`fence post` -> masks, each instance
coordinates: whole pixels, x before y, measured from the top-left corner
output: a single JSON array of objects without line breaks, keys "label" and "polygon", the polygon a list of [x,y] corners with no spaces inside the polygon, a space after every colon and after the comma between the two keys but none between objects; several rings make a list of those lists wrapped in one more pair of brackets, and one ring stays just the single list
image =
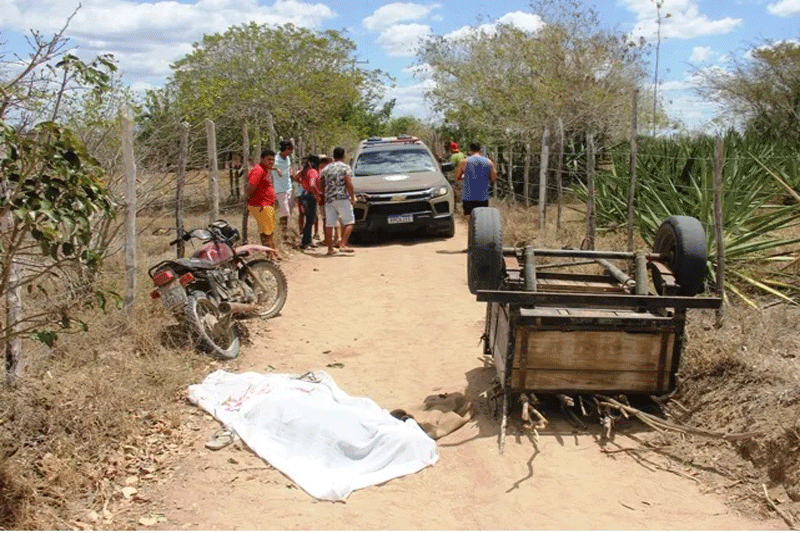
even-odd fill
[{"label": "fence post", "polygon": [[[638,89],[634,89],[632,99],[632,127],[630,143],[630,181],[628,195],[627,234],[627,243],[628,251],[632,252],[634,248],[633,228],[634,224],[634,214],[635,192],[637,176],[638,134],[638,118],[637,114],[638,94]],[[633,262],[629,262],[629,272],[632,271]]]},{"label": "fence post", "polygon": [[209,164],[209,194],[211,203],[210,222],[219,219],[219,199],[218,176],[218,164],[215,125],[211,119],[205,119],[207,139],[207,148]]},{"label": "fence post", "polygon": [[717,293],[723,300],[723,304],[716,311],[716,328],[722,327],[724,318],[724,311],[723,307],[724,303],[725,263],[725,256],[723,230],[722,209],[722,199],[721,201],[722,188],[724,149],[724,142],[721,136],[717,136],[715,147],[714,172],[714,226],[716,246],[717,264],[716,270],[717,286]]},{"label": "fence post", "polygon": [[272,113],[268,111],[267,114],[267,123],[269,139],[269,144],[270,142],[269,148],[272,150],[276,150],[274,123]]},{"label": "fence post", "polygon": [[562,220],[563,190],[562,174],[564,153],[564,128],[563,121],[560,117],[558,120],[559,130],[559,151],[556,174],[557,188],[557,230],[561,230]]},{"label": "fence post", "polygon": [[513,172],[514,168],[513,161],[513,140],[511,140],[509,144],[508,151],[508,174],[509,194],[513,205],[516,201],[515,192],[513,182]]},{"label": "fence post", "polygon": [[177,258],[183,258],[185,254],[185,242],[182,238],[184,231],[184,197],[185,185],[186,165],[188,157],[188,146],[189,126],[188,122],[183,121],[181,125],[179,160],[176,187],[176,230],[178,242],[177,247]]},{"label": "fence post", "polygon": [[249,182],[249,175],[251,166],[250,153],[249,129],[247,121],[243,125],[243,130],[242,134],[243,138],[242,161],[243,177],[243,195],[244,200],[242,220],[242,229],[241,234],[243,242],[247,242],[248,238],[248,216],[249,214],[247,204],[248,200],[247,195],[247,189]]},{"label": "fence post", "polygon": [[547,175],[549,163],[549,128],[545,127],[543,134],[540,161],[539,186],[539,228],[544,230],[546,223],[546,202],[547,180]]},{"label": "fence post", "polygon": [[133,305],[136,289],[136,217],[137,209],[136,186],[136,167],[133,149],[133,122],[130,109],[124,113],[122,121],[122,143],[125,173],[126,177],[126,231],[125,235],[126,281],[126,290],[124,302],[124,307],[132,321],[134,317]]},{"label": "fence post", "polygon": [[525,161],[523,173],[523,189],[524,201],[526,208],[530,206],[530,200],[529,181],[530,177],[531,157],[531,145],[529,141],[525,145]]},{"label": "fence post", "polygon": [[589,250],[594,250],[595,246],[595,228],[596,224],[595,215],[595,195],[594,172],[595,163],[594,144],[593,134],[587,132],[587,159],[586,163],[587,177],[587,233],[586,237],[587,245]]}]

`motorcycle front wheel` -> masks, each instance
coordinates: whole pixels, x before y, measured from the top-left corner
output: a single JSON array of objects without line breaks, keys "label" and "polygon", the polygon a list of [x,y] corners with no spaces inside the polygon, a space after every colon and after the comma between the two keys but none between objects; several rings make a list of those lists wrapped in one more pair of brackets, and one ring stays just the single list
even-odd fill
[{"label": "motorcycle front wheel", "polygon": [[268,260],[259,259],[247,263],[239,273],[240,280],[248,285],[256,296],[256,303],[259,307],[255,315],[264,318],[271,318],[279,314],[286,301],[288,289],[286,277],[278,265]]},{"label": "motorcycle front wheel", "polygon": [[238,355],[240,347],[240,341],[233,324],[231,317],[224,317],[215,302],[210,299],[202,292],[195,292],[189,295],[185,310],[186,319],[190,326],[198,336],[198,345],[219,359],[233,359]]}]

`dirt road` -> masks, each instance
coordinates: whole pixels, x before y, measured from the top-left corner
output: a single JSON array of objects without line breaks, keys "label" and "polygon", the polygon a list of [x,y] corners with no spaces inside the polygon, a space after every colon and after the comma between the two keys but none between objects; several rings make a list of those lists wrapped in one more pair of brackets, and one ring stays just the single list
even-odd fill
[{"label": "dirt road", "polygon": [[[558,420],[540,436],[539,452],[512,422],[503,456],[497,452],[498,423],[487,414],[480,414],[465,426],[439,441],[439,463],[418,473],[354,492],[345,504],[316,501],[246,449],[235,444],[215,453],[202,446],[218,424],[198,412],[192,450],[175,460],[173,473],[154,487],[140,489],[140,495],[149,500],[148,511],[161,517],[156,529],[324,529],[328,530],[419,529],[785,529],[780,520],[760,521],[738,515],[724,505],[724,495],[705,493],[702,486],[652,452],[638,461],[626,453],[603,453],[638,446],[636,441],[618,433],[613,443],[601,445],[596,427],[579,434]],[[368,396],[387,409],[411,407],[433,393],[462,391],[472,398],[489,386],[494,371],[484,365],[479,340],[485,308],[466,289],[466,226],[462,223],[453,240],[404,239],[356,249],[353,255],[295,254],[284,266],[289,279],[289,298],[281,315],[262,325],[250,323],[251,343],[228,369],[285,372],[328,371],[342,389],[355,396]]]}]

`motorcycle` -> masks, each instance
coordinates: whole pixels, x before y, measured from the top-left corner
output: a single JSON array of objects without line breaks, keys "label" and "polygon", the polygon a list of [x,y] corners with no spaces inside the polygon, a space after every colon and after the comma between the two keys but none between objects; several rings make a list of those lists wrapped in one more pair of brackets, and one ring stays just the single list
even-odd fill
[{"label": "motorcycle", "polygon": [[195,238],[204,243],[188,258],[161,261],[149,269],[148,273],[156,288],[150,295],[187,324],[196,337],[197,346],[222,359],[233,359],[239,354],[240,340],[233,321],[234,315],[248,315],[269,318],[276,316],[281,310],[286,300],[288,287],[286,277],[278,265],[267,259],[245,260],[251,253],[260,252],[270,255],[275,253],[275,249],[257,244],[234,246],[239,239],[239,231],[222,219],[208,225],[207,229],[194,229],[171,242],[170,246]]}]

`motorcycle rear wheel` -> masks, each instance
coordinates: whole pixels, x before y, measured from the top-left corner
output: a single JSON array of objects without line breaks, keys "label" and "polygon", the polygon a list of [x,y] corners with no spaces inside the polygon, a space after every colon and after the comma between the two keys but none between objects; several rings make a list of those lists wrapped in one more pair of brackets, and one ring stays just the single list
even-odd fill
[{"label": "motorcycle rear wheel", "polygon": [[[279,314],[287,299],[288,286],[286,278],[280,267],[269,260],[260,259],[248,262],[247,268],[240,270],[239,278],[250,287],[256,296],[256,303],[260,308],[254,315],[263,318],[271,318]],[[260,284],[253,279],[253,275],[257,276]]]},{"label": "motorcycle rear wheel", "polygon": [[209,352],[214,356],[220,359],[233,359],[238,355],[240,347],[240,340],[232,322],[229,321],[227,327],[220,320],[222,314],[219,310],[217,304],[201,292],[195,292],[189,295],[185,310],[186,319],[192,329],[198,336],[197,343],[199,347]]}]

